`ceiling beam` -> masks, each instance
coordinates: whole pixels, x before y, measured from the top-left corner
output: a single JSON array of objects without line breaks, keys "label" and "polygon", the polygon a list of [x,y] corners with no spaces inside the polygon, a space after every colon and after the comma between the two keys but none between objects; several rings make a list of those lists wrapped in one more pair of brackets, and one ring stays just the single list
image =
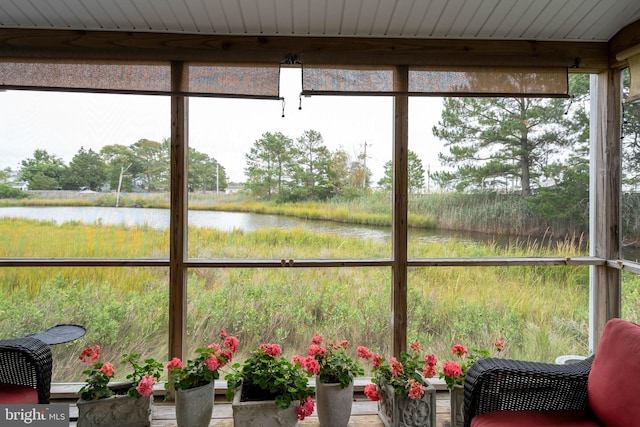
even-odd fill
[{"label": "ceiling beam", "polygon": [[609,52],[608,43],[516,41],[440,39],[421,39],[300,37],[210,36],[163,33],[99,32],[85,31],[2,29],[0,33],[0,57],[81,59],[175,61],[238,62],[256,62],[281,63],[288,57],[296,58],[303,63],[343,65],[382,65],[445,66],[526,66],[577,67],[574,71],[587,72],[599,72],[609,67]]}]

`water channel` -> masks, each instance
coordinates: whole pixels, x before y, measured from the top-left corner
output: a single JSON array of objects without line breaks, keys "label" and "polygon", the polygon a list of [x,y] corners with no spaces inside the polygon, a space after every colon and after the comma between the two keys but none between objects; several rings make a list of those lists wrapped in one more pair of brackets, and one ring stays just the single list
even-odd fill
[{"label": "water channel", "polygon": [[[329,221],[311,220],[280,216],[249,213],[190,210],[188,216],[189,225],[228,231],[238,230],[251,231],[262,229],[288,229],[299,228],[316,233],[339,234],[345,236],[366,239],[391,240],[391,227],[366,226]],[[90,224],[100,223],[104,225],[145,226],[154,229],[163,230],[169,227],[169,213],[168,209],[115,207],[2,207],[0,211],[0,218],[22,218],[43,221],[53,221],[59,224],[72,221]],[[426,241],[440,241],[453,239],[480,242],[499,241],[496,236],[479,233],[464,233],[439,230],[410,229],[409,238]]]}]

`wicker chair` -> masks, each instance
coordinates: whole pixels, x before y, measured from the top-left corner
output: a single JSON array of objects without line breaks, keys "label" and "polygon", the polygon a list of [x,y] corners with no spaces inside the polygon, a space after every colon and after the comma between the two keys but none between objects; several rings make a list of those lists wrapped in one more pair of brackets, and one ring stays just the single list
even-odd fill
[{"label": "wicker chair", "polygon": [[3,387],[8,388],[15,386],[29,387],[37,391],[38,404],[49,404],[52,367],[52,355],[49,346],[40,340],[28,337],[0,340],[0,397]]},{"label": "wicker chair", "polygon": [[562,365],[489,358],[480,360],[469,368],[465,378],[465,427],[490,425],[495,426],[565,425],[578,426],[640,426],[640,399],[636,393],[640,379],[640,326],[617,318],[607,322],[596,354],[580,362]]},{"label": "wicker chair", "polygon": [[465,427],[469,427],[474,416],[489,412],[509,410],[585,410],[587,406],[587,381],[594,356],[577,363],[562,365],[489,358],[480,360],[470,368],[465,378]]}]

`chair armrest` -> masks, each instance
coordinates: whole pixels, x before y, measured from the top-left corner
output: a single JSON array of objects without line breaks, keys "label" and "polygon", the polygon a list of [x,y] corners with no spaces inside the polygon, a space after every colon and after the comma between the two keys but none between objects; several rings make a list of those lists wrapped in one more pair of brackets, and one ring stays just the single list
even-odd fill
[{"label": "chair armrest", "polygon": [[587,381],[594,356],[577,363],[561,365],[493,358],[481,359],[470,367],[465,377],[464,391],[465,395],[465,427],[469,427],[473,417],[487,412],[502,410],[583,410],[588,407],[587,394]]},{"label": "chair armrest", "polygon": [[52,354],[48,345],[37,339],[29,337],[23,337],[14,339],[0,340],[0,383],[28,386],[34,388],[38,393],[38,402],[42,404],[50,402],[50,391],[52,368]]}]

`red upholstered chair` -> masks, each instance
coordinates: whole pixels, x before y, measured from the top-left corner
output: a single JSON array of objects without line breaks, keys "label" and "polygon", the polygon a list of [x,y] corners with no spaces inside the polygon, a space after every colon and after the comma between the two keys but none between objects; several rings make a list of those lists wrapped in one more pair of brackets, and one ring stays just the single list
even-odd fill
[{"label": "red upholstered chair", "polygon": [[52,366],[52,355],[49,346],[40,340],[30,337],[23,337],[14,339],[0,340],[0,404],[16,403],[33,404],[44,404],[49,403]]},{"label": "red upholstered chair", "polygon": [[465,378],[465,427],[505,427],[509,426],[530,427],[640,427],[640,336],[640,326],[620,319],[612,319],[606,324],[595,356],[574,364],[560,365],[489,358],[480,360],[470,368]]}]

